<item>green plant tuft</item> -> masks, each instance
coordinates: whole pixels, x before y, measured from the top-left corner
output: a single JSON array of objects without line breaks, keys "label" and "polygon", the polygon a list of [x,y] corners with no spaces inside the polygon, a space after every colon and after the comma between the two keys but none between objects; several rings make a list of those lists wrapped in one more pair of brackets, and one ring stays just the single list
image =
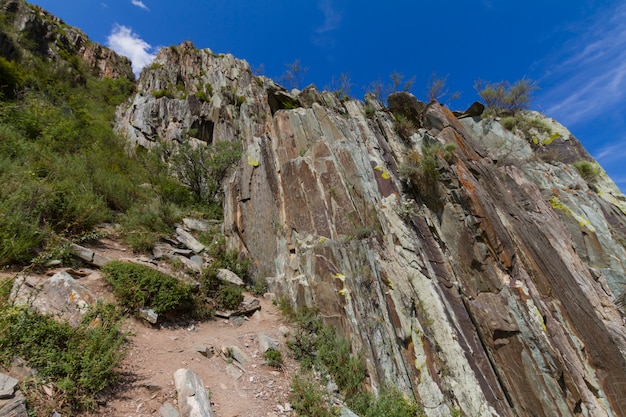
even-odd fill
[{"label": "green plant tuft", "polygon": [[595,163],[588,161],[577,161],[572,164],[577,170],[583,179],[588,183],[593,184],[597,181],[601,174],[601,170],[599,166]]}]

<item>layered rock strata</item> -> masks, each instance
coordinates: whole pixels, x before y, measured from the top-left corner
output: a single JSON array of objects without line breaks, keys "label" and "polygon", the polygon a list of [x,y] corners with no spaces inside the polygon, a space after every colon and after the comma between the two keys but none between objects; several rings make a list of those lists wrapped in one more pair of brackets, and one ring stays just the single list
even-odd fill
[{"label": "layered rock strata", "polygon": [[[159,140],[192,141],[200,146],[218,141],[240,141],[245,153],[225,184],[225,232],[230,247],[238,249],[252,260],[255,278],[268,278],[272,290],[295,305],[317,306],[323,318],[350,339],[354,350],[364,356],[374,390],[390,380],[422,403],[427,416],[449,416],[461,410],[467,416],[626,416],[626,330],[623,311],[615,304],[625,286],[626,199],[605,175],[589,185],[570,163],[590,158],[574,137],[559,123],[532,112],[525,115],[543,120],[553,135],[533,131],[526,138],[505,130],[496,119],[481,119],[472,110],[459,120],[447,109],[434,101],[426,105],[407,94],[393,99],[395,114],[404,112],[415,129],[401,138],[393,114],[375,99],[341,101],[336,95],[310,88],[288,92],[265,77],[253,77],[248,64],[229,55],[217,55],[187,43],[162,50],[154,63],[141,74],[137,95],[118,112],[118,129],[134,144],[150,148]],[[425,159],[435,160],[435,169],[425,174]]]}]

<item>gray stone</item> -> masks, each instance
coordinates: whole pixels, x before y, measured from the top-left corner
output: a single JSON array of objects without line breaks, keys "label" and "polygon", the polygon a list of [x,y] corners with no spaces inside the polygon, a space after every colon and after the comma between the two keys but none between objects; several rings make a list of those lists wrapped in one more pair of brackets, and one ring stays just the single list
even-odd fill
[{"label": "gray stone", "polygon": [[197,346],[192,349],[197,352],[201,354],[201,355],[210,359],[214,354],[214,348],[211,346],[207,346],[201,345],[203,346]]},{"label": "gray stone", "polygon": [[152,324],[156,324],[158,321],[158,315],[153,309],[149,308],[140,308],[139,311],[139,316],[145,320]]},{"label": "gray stone", "polygon": [[186,228],[196,231],[204,232],[208,230],[210,225],[208,221],[200,219],[187,218],[183,218],[183,222]]},{"label": "gray stone", "polygon": [[199,264],[191,259],[188,258],[183,256],[176,256],[175,258],[179,260],[185,267],[193,271],[198,271],[199,273],[202,269],[202,265],[201,263]]},{"label": "gray stone", "polygon": [[179,417],[179,412],[171,403],[167,402],[162,405],[160,409],[161,417]]},{"label": "gray stone", "polygon": [[76,256],[85,261],[96,266],[101,267],[108,263],[112,261],[112,259],[96,252],[88,248],[72,243],[70,247]]},{"label": "gray stone", "polygon": [[221,280],[227,282],[240,286],[244,286],[244,282],[243,281],[238,275],[231,271],[227,269],[219,269],[217,274],[216,277]]},{"label": "gray stone", "polygon": [[17,386],[19,382],[18,380],[6,374],[0,373],[0,399],[4,399],[12,397]]},{"label": "gray stone", "polygon": [[80,323],[84,315],[95,302],[95,300],[87,288],[82,285],[64,270],[47,279],[33,276],[19,276],[14,283],[11,298],[16,305],[26,305],[40,313],[50,315],[67,320],[71,325],[76,326]]},{"label": "gray stone", "polygon": [[241,370],[236,367],[232,365],[228,365],[226,368],[227,373],[235,380],[237,380],[241,378],[243,374],[242,370]]},{"label": "gray stone", "polygon": [[177,234],[176,239],[194,252],[198,253],[202,252],[206,247],[196,239],[189,233],[180,227],[175,230]]},{"label": "gray stone", "polygon": [[226,348],[230,354],[230,357],[235,360],[242,365],[243,365],[247,364],[250,360],[249,356],[240,349],[239,347],[235,346],[231,346]]},{"label": "gray stone", "polygon": [[178,395],[178,405],[182,417],[213,417],[213,414],[208,394],[201,379],[191,370],[180,368],[174,374],[175,385]]},{"label": "gray stone", "polygon": [[12,398],[0,400],[0,417],[28,417],[28,412],[26,406],[26,400],[22,393],[18,389],[15,393]]},{"label": "gray stone", "polygon": [[277,350],[278,349],[278,345],[277,341],[276,341],[266,334],[264,333],[258,333],[257,337],[259,348],[260,353],[265,353],[269,348]]}]

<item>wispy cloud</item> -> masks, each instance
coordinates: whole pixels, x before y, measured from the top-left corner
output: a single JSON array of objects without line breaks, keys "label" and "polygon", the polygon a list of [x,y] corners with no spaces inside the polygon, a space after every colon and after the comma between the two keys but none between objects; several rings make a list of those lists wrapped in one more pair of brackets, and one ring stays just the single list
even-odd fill
[{"label": "wispy cloud", "polygon": [[602,166],[609,165],[613,163],[619,163],[620,167],[626,159],[626,137],[625,139],[618,142],[609,143],[605,145],[599,150],[595,153],[594,157]]},{"label": "wispy cloud", "polygon": [[154,60],[156,55],[152,46],[141,38],[129,28],[125,26],[116,24],[113,28],[111,33],[107,38],[107,46],[119,54],[128,57],[132,62],[133,71],[137,76],[144,67]]},{"label": "wispy cloud", "polygon": [[151,10],[142,2],[144,1],[138,0],[131,0],[131,1],[133,5],[148,11]]},{"label": "wispy cloud", "polygon": [[319,46],[334,46],[334,40],[332,34],[332,32],[339,28],[342,22],[343,18],[342,12],[334,7],[331,0],[322,0],[318,2],[318,7],[322,12],[324,19],[321,25],[314,29],[315,33],[313,37],[313,43]]},{"label": "wispy cloud", "polygon": [[586,122],[617,105],[626,105],[626,2],[610,9],[599,12],[591,21],[584,33],[564,48],[565,52],[548,72],[542,84],[553,84],[537,98],[545,113],[560,120],[571,127]]}]

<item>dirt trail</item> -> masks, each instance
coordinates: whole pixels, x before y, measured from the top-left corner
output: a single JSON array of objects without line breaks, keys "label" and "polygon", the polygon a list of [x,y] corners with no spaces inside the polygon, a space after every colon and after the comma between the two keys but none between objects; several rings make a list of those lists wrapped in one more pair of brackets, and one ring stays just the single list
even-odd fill
[{"label": "dirt trail", "polygon": [[[278,332],[278,327],[284,324],[282,319],[271,302],[261,299],[262,309],[237,327],[222,318],[177,328],[166,327],[155,328],[135,319],[128,319],[129,328],[134,334],[131,340],[130,349],[120,368],[123,377],[97,415],[132,416],[147,416],[160,415],[159,410],[164,402],[175,404],[176,394],[173,384],[173,373],[180,368],[190,368],[200,377],[209,391],[215,417],[247,417],[293,415],[284,411],[289,396],[290,376],[297,367],[287,358],[284,369],[279,371],[263,363],[263,356],[259,353],[257,335],[262,332],[279,341],[283,352],[285,337]],[[250,361],[242,365],[226,359],[220,355],[221,347],[236,346],[246,354]],[[215,353],[210,359],[197,352],[197,347],[212,347]]]}]

